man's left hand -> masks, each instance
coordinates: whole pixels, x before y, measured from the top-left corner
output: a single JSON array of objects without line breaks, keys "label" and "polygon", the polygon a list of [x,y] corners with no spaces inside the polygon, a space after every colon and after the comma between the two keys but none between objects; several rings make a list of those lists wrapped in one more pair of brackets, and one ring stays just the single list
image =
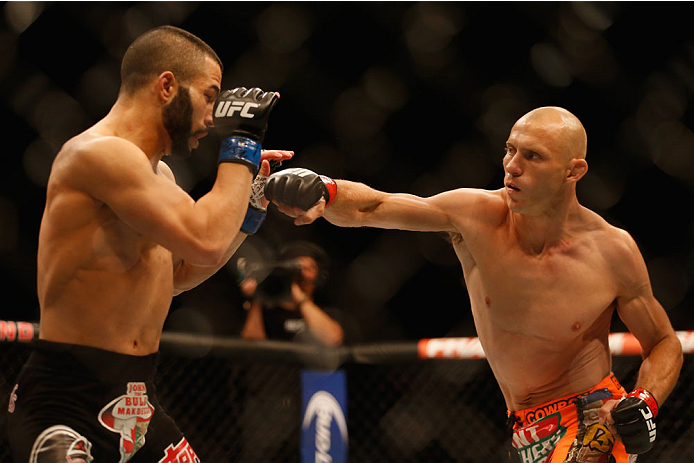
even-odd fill
[{"label": "man's left hand", "polygon": [[656,437],[656,427],[655,418],[658,412],[658,405],[652,395],[646,390],[642,388],[637,388],[618,401],[613,400],[607,401],[599,411],[600,421],[605,423],[610,431],[625,445],[626,452],[630,454],[642,454],[651,449]]}]

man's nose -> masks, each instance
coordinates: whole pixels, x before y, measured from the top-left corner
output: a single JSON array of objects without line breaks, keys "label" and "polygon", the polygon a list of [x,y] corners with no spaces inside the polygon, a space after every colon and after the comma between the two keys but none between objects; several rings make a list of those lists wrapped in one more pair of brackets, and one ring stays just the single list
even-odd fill
[{"label": "man's nose", "polygon": [[213,112],[211,108],[206,114],[204,120],[204,122],[205,126],[209,128],[214,127],[214,121]]},{"label": "man's nose", "polygon": [[212,105],[207,105],[204,118],[204,124],[208,127],[214,127],[214,110],[215,104],[210,104]]},{"label": "man's nose", "polygon": [[514,177],[521,175],[522,171],[522,166],[518,154],[511,157],[505,167],[505,172]]}]

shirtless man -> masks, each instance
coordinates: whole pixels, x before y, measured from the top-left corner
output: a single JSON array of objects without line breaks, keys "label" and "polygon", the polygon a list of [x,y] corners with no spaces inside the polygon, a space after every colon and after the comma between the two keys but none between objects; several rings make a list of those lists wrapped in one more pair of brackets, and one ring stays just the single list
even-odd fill
[{"label": "shirtless man", "polygon": [[[449,233],[465,274],[476,330],[515,425],[512,443],[523,462],[628,462],[628,455],[649,451],[655,438],[655,414],[675,386],[682,363],[681,345],[663,308],[653,296],[646,265],[632,237],[578,203],[575,185],[587,172],[587,138],[583,126],[573,114],[559,107],[542,107],[527,113],[514,124],[506,145],[504,160],[504,188],[494,191],[459,189],[424,198],[406,194],[388,194],[362,184],[319,176],[305,169],[286,169],[271,176],[264,194],[299,225],[307,224],[322,216],[335,225]],[[608,340],[611,318],[615,310],[642,346],[643,359],[635,389],[622,401],[625,392],[612,373]]]},{"label": "shirtless man", "polygon": [[[269,115],[279,95],[242,88],[220,93],[223,66],[215,52],[194,34],[166,25],[143,34],[126,51],[121,68],[121,90],[110,112],[93,126],[65,143],[56,157],[48,183],[46,204],[40,231],[38,251],[38,295],[41,312],[39,341],[19,376],[9,402],[8,429],[15,462],[199,461],[195,453],[154,395],[153,383],[160,337],[173,296],[200,284],[225,264],[246,237],[260,226],[264,214],[257,198],[250,198],[256,207],[248,207],[255,173],[261,179],[270,173],[269,159],[286,160],[294,154],[286,151],[260,151]],[[215,183],[208,193],[196,201],[177,185],[171,170],[161,159],[166,155],[188,155],[214,125],[224,138]]]}]

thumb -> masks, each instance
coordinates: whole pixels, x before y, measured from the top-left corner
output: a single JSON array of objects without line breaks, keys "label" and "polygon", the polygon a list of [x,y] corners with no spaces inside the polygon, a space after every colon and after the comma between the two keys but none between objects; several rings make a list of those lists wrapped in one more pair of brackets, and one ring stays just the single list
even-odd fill
[{"label": "thumb", "polygon": [[261,162],[260,168],[258,173],[259,175],[268,176],[270,175],[271,168],[268,160],[263,159]]},{"label": "thumb", "polygon": [[325,208],[325,199],[321,197],[319,201],[307,211],[302,213],[298,214],[294,222],[295,225],[305,225],[309,224],[313,222],[323,215]]},{"label": "thumb", "polygon": [[611,415],[611,411],[619,404],[619,400],[607,400],[603,405],[598,411],[599,421],[600,424],[613,424],[614,422]]}]

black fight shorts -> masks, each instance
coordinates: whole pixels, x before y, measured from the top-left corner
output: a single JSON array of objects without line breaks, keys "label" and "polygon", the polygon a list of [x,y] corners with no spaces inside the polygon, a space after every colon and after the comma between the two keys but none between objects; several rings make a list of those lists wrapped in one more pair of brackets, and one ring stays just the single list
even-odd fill
[{"label": "black fight shorts", "polygon": [[34,349],[20,373],[10,397],[7,416],[9,440],[15,462],[43,463],[64,462],[125,462],[192,463],[200,461],[174,422],[163,410],[156,396],[153,381],[159,354],[140,357],[121,354],[90,347],[36,340],[33,344]]}]

